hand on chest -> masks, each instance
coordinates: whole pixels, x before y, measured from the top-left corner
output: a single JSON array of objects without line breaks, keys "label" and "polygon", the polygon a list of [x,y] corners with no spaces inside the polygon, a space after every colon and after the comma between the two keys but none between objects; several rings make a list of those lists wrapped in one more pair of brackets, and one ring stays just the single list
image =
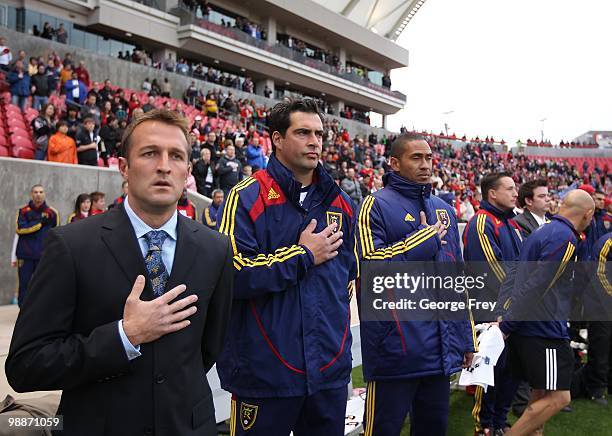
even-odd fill
[{"label": "hand on chest", "polygon": [[258,232],[265,234],[265,239],[267,247],[262,247],[271,252],[278,248],[293,245],[298,243],[301,234],[312,220],[316,220],[316,226],[313,233],[319,233],[324,231],[327,227],[332,226],[336,228],[335,232],[342,231],[344,241],[351,233],[350,224],[350,219],[341,209],[335,208],[328,208],[327,210],[322,207],[314,208],[308,211],[292,207],[291,208],[273,207],[266,210],[266,218],[264,222],[258,222]]}]

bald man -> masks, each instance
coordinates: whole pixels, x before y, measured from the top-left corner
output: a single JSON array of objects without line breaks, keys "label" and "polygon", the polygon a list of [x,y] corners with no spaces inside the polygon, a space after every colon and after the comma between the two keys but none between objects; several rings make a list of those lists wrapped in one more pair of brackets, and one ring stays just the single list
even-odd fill
[{"label": "bald man", "polygon": [[542,428],[545,422],[570,403],[570,388],[574,363],[573,353],[570,347],[567,323],[571,310],[571,303],[575,288],[573,281],[574,262],[580,259],[585,243],[581,234],[590,224],[595,208],[594,202],[589,194],[580,190],[572,190],[565,198],[558,213],[546,224],[535,231],[526,240],[520,255],[515,277],[520,277],[510,287],[510,305],[500,324],[501,329],[507,339],[512,373],[516,378],[527,381],[532,389],[530,403],[522,416],[505,435],[529,435]]}]

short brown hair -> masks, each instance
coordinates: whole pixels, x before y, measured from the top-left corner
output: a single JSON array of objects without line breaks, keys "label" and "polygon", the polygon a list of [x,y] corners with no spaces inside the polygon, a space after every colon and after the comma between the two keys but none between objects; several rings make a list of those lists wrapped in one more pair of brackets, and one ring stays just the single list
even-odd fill
[{"label": "short brown hair", "polygon": [[494,172],[485,175],[482,179],[480,184],[482,197],[484,200],[488,201],[489,192],[492,190],[496,190],[499,186],[501,179],[507,177],[512,179],[512,174],[505,172]]},{"label": "short brown hair", "polygon": [[123,157],[127,159],[129,154],[131,136],[136,127],[145,122],[150,121],[158,121],[162,123],[180,128],[187,142],[187,160],[190,159],[192,148],[192,139],[189,130],[188,122],[185,118],[174,111],[165,109],[155,109],[133,119],[126,128],[122,136],[120,154]]},{"label": "short brown hair", "polygon": [[103,198],[105,198],[105,193],[99,192],[100,191],[96,191],[89,194],[90,200],[91,198],[92,203],[94,203]]},{"label": "short brown hair", "polygon": [[547,187],[548,185],[547,181],[543,179],[538,179],[523,183],[520,187],[518,193],[518,201],[519,207],[523,208],[527,205],[525,199],[529,199],[533,200],[534,190],[539,187]]}]

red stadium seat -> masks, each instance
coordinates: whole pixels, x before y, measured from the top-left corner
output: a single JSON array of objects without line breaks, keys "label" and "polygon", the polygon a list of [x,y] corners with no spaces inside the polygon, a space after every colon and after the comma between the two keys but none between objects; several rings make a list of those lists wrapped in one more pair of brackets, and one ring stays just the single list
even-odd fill
[{"label": "red stadium seat", "polygon": [[13,146],[18,146],[30,148],[34,148],[32,141],[30,138],[22,136],[13,136],[10,141]]},{"label": "red stadium seat", "polygon": [[22,120],[14,119],[12,119],[8,121],[9,131],[11,131],[11,129],[15,129],[28,130],[26,126],[26,123]]},{"label": "red stadium seat", "polygon": [[7,112],[6,117],[7,121],[9,124],[10,126],[10,123],[12,120],[21,121],[23,122],[23,117],[21,113],[10,111],[12,112]]},{"label": "red stadium seat", "polygon": [[4,134],[0,134],[0,146],[6,147],[8,146],[8,142]]},{"label": "red stadium seat", "polygon": [[12,150],[12,155],[17,158],[28,159],[34,159],[34,151],[31,149],[19,147],[14,147]]},{"label": "red stadium seat", "polygon": [[12,122],[19,123],[24,123],[24,117],[20,114],[13,113],[9,113],[6,118],[7,120],[8,125],[10,126]]},{"label": "red stadium seat", "polygon": [[18,127],[13,127],[9,128],[9,136],[12,137],[21,137],[28,138],[31,136],[29,132],[26,129]]},{"label": "red stadium seat", "polygon": [[0,157],[8,157],[10,156],[8,148],[4,146],[0,145]]}]

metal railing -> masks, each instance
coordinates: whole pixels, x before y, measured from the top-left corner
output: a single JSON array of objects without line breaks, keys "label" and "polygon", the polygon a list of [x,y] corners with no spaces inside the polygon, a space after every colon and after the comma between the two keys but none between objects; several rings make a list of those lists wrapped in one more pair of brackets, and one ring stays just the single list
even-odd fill
[{"label": "metal railing", "polygon": [[176,8],[180,10],[181,24],[185,25],[189,24],[196,25],[202,28],[221,35],[258,48],[302,64],[318,70],[344,79],[401,100],[406,102],[406,95],[398,91],[392,91],[388,88],[375,84],[356,73],[343,71],[333,66],[323,62],[317,59],[311,58],[302,53],[280,44],[269,45],[267,41],[255,38],[239,29],[232,27],[228,27],[199,18],[189,11],[182,8]]}]

